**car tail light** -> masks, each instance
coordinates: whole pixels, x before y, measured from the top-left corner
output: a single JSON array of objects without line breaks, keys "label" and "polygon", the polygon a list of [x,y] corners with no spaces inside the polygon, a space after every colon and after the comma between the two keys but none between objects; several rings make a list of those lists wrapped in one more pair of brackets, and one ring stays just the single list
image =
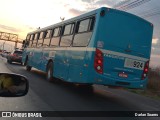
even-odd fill
[{"label": "car tail light", "polygon": [[102,51],[101,51],[98,49],[96,49],[94,61],[94,68],[96,71],[97,72],[101,74],[103,73],[103,55]]},{"label": "car tail light", "polygon": [[17,54],[13,53],[13,56],[17,56]]},{"label": "car tail light", "polygon": [[147,77],[149,69],[149,62],[148,60],[145,64],[144,69],[142,75],[141,80],[143,80]]}]

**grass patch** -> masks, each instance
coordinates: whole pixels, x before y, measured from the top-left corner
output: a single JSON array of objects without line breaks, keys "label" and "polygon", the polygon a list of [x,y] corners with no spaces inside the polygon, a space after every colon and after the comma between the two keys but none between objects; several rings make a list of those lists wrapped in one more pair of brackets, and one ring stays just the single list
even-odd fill
[{"label": "grass patch", "polygon": [[160,100],[160,67],[157,67],[157,68],[153,70],[154,69],[150,69],[148,75],[148,82],[147,89],[143,90],[130,89],[128,90],[134,93],[142,95],[156,99]]}]

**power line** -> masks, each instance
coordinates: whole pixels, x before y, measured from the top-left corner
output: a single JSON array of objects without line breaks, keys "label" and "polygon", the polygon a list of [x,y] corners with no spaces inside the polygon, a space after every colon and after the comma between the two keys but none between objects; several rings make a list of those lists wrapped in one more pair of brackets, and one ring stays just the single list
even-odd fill
[{"label": "power line", "polygon": [[[135,0],[131,2],[131,0],[126,0],[122,2],[121,2],[116,5],[115,6],[114,8],[121,10],[126,11],[139,6],[146,3],[152,1],[150,0]],[[135,13],[141,17],[145,18],[150,17],[157,15],[160,15],[160,8],[152,8],[154,9],[150,9],[150,10],[139,13]]]},{"label": "power line", "polygon": [[156,15],[160,15],[160,9],[158,8],[154,8],[147,11],[144,11],[144,12],[137,14],[140,16],[144,18],[151,17]]},{"label": "power line", "polygon": [[[119,6],[117,6],[116,8],[121,10],[123,10],[129,6],[141,0],[136,0],[131,2],[131,3],[126,4],[127,2],[130,2],[130,0],[128,0],[127,2],[125,2]],[[126,4],[126,5],[125,4]]]},{"label": "power line", "polygon": [[155,12],[156,11],[160,11],[160,8],[154,8],[150,9],[146,11],[144,11],[138,14],[142,15],[150,13],[154,11]]},{"label": "power line", "polygon": [[[119,4],[121,5],[115,5],[115,7],[113,8],[121,10],[126,11],[128,10],[139,6],[152,0],[137,0],[130,2],[132,0],[129,0],[125,1],[126,2]],[[129,4],[126,4],[127,3]]]},{"label": "power line", "polygon": [[125,4],[126,3],[130,2],[130,0],[124,0],[120,2],[118,2],[115,6],[114,4],[113,8],[116,8],[119,9],[117,8]]},{"label": "power line", "polygon": [[160,10],[159,12],[150,14],[144,16],[140,16],[144,18],[155,16],[158,15],[160,15]]}]

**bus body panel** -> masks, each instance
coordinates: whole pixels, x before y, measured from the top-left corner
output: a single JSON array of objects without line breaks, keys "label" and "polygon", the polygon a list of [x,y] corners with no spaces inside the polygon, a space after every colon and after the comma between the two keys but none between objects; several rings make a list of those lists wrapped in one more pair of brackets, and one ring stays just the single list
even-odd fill
[{"label": "bus body panel", "polygon": [[34,52],[34,48],[26,48],[23,52],[22,58],[22,62],[25,63],[27,59],[28,61],[28,65],[32,66],[33,65],[32,60],[33,55],[34,57],[33,50]]},{"label": "bus body panel", "polygon": [[54,76],[62,79],[69,82],[80,82],[78,83],[82,82],[83,78],[82,80],[82,73],[85,73],[83,72],[84,62],[84,58],[86,51],[86,47],[82,48],[84,49],[78,48],[80,49],[68,47],[67,48],[63,47],[64,48],[58,48],[56,51],[54,63]]},{"label": "bus body panel", "polygon": [[80,83],[80,82],[83,83],[87,83],[88,81],[88,77],[87,79],[88,73],[88,65],[87,61],[88,61],[86,54],[87,54],[87,48],[85,47],[82,47],[78,48],[73,48],[72,51],[68,51],[68,55],[72,57],[70,57],[70,63],[69,61],[70,66],[69,73],[69,80],[72,81]]},{"label": "bus body panel", "polygon": [[34,68],[35,67],[38,69],[42,70],[42,66],[43,56],[42,57],[43,52],[43,48],[35,48],[33,52],[34,56],[32,58],[32,63],[34,64]]},{"label": "bus body panel", "polygon": [[54,61],[54,55],[55,53],[54,48],[43,48],[42,55],[40,61],[41,59],[41,63],[40,67],[41,65],[41,70],[45,72],[46,72],[48,63],[50,60],[53,61]]},{"label": "bus body panel", "polygon": [[56,50],[55,58],[54,63],[54,73],[56,77],[66,80],[67,79],[68,71],[68,63],[65,61],[67,61],[65,53],[66,48],[62,48],[64,49],[60,49]]}]

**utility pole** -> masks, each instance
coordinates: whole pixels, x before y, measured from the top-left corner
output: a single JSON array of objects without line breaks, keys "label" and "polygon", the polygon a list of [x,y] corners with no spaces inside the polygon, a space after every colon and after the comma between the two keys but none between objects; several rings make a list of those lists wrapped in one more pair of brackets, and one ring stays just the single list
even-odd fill
[{"label": "utility pole", "polygon": [[6,41],[4,41],[2,46],[3,48],[3,52],[4,50],[4,45]]}]

